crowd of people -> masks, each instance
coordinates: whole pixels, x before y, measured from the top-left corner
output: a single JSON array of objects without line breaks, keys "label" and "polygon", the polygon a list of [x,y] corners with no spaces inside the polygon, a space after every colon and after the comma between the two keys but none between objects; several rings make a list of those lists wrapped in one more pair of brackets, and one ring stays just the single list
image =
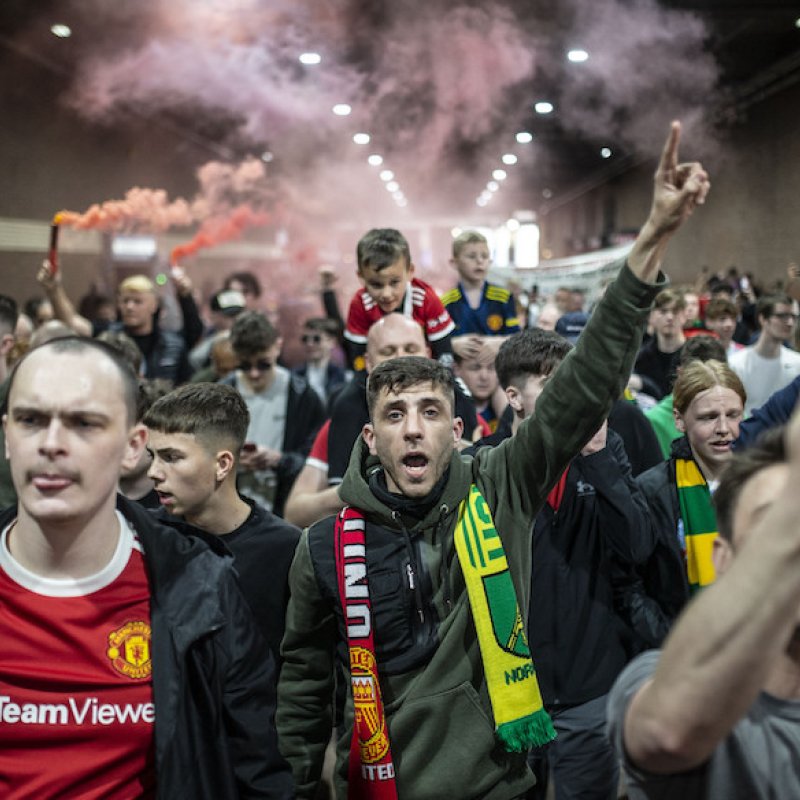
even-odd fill
[{"label": "crowd of people", "polygon": [[539,299],[489,282],[489,243],[474,230],[453,239],[451,261],[458,283],[441,297],[416,275],[408,242],[397,229],[373,228],[356,245],[360,290],[341,307],[331,268],[320,270],[320,313],[302,323],[303,363],[286,366],[283,336],[260,306],[261,284],[250,272],[231,273],[201,314],[187,273],[172,276],[183,325],[175,331],[161,325],[159,291],[148,275],[128,276],[118,287],[115,311],[95,296],[75,306],[48,260],[38,274],[44,297],[20,311],[14,299],[0,295],[0,391],[5,409],[0,484],[0,605],[5,644],[0,659],[0,793],[7,797],[158,798],[360,798],[528,800],[590,798],[688,798],[792,797],[799,793],[800,539],[797,534],[800,419],[790,421],[800,387],[800,356],[794,348],[799,292],[792,266],[783,293],[760,293],[733,272],[672,288],[660,268],[668,242],[705,198],[711,184],[700,163],[678,161],[680,125],[673,123],[655,175],[652,208],[615,278],[591,307],[576,286]]}]

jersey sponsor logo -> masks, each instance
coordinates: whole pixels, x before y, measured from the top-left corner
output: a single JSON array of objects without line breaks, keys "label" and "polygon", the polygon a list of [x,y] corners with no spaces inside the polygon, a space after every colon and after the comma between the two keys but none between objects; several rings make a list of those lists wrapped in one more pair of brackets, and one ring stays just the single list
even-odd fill
[{"label": "jersey sponsor logo", "polygon": [[8,695],[0,695],[0,722],[7,724],[40,725],[54,726],[77,725],[109,726],[115,724],[134,724],[138,723],[153,724],[155,717],[153,702],[116,704],[117,703],[101,703],[97,696],[79,700],[72,697],[67,698],[67,703],[17,703]]},{"label": "jersey sponsor logo", "polygon": [[149,678],[152,672],[151,653],[151,627],[146,621],[133,621],[112,632],[108,636],[109,645],[107,655],[114,669],[120,674],[135,680],[139,680]]},{"label": "jersey sponsor logo", "polygon": [[487,317],[487,325],[491,331],[498,331],[502,328],[503,324],[503,320],[502,316],[496,314],[492,314]]}]

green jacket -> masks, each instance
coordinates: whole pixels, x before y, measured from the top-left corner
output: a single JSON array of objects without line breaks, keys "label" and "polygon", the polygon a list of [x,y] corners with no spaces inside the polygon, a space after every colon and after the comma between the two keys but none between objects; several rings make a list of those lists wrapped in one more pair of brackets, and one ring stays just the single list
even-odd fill
[{"label": "green jacket", "polygon": [[[625,266],[597,308],[577,344],[548,383],[537,403],[536,414],[521,425],[516,435],[495,448],[484,448],[473,460],[454,451],[443,495],[426,517],[410,530],[426,570],[426,606],[436,613],[435,643],[424,664],[381,674],[381,685],[401,800],[440,800],[444,797],[505,799],[521,796],[534,782],[523,754],[507,754],[495,741],[490,701],[461,567],[455,555],[453,537],[458,507],[474,482],[486,499],[503,542],[523,617],[527,620],[531,565],[530,533],[532,521],[565,467],[597,430],[626,385],[653,297],[664,286],[641,284]],[[343,621],[330,570],[333,559],[330,520],[324,520],[303,533],[290,574],[291,598],[287,612],[277,718],[281,751],[292,765],[299,798],[313,797],[330,733],[335,649],[342,657]],[[367,571],[372,576],[370,524],[403,534],[388,510],[371,492],[364,476],[368,455],[364,442],[358,441],[340,490],[343,500],[363,511],[367,520]],[[352,733],[352,702],[348,691],[344,728],[337,747],[337,792],[344,799],[347,757]],[[381,668],[382,633],[371,580],[370,584],[379,672]]]}]

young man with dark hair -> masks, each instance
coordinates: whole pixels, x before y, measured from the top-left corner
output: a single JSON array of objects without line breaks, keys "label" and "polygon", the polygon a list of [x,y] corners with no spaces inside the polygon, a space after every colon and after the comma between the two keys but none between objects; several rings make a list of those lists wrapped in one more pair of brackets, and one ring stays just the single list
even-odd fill
[{"label": "young man with dark hair", "polygon": [[332,354],[337,342],[339,327],[335,321],[328,318],[317,317],[308,319],[304,322],[301,338],[306,357],[303,363],[293,369],[292,373],[306,379],[317,393],[328,409],[346,381],[347,375],[344,369],[331,360]]},{"label": "young man with dark hair", "polygon": [[277,363],[282,344],[278,333],[266,317],[258,312],[248,311],[238,317],[231,330],[231,343],[240,367],[223,382],[234,386],[241,393],[250,415],[250,423],[242,452],[239,459],[239,489],[247,496],[264,507],[281,515],[292,484],[300,471],[317,431],[324,421],[325,414],[322,402],[306,380],[291,373]]},{"label": "young man with dark hair", "polygon": [[741,379],[747,392],[746,415],[766,402],[773,393],[784,387],[800,374],[800,354],[783,345],[792,338],[797,319],[791,299],[785,295],[766,295],[758,299],[757,314],[761,330],[756,343],[739,351],[729,358],[730,365]]},{"label": "young man with dark hair", "polygon": [[[569,464],[532,525],[532,571],[528,636],[545,707],[551,715],[558,737],[543,753],[533,753],[532,766],[538,776],[548,774],[541,762],[546,758],[554,776],[556,800],[578,797],[596,800],[615,800],[619,779],[618,762],[605,736],[605,709],[608,691],[631,655],[631,638],[614,606],[617,587],[626,572],[645,559],[652,547],[646,503],[633,478],[622,439],[603,423]],[[543,390],[573,346],[556,333],[529,329],[505,341],[497,355],[496,368],[514,414],[510,435],[516,435],[525,419],[535,413]],[[538,787],[528,798],[545,798],[544,787]]]},{"label": "young man with dark hair", "polygon": [[397,229],[370,229],[357,244],[357,274],[363,286],[351,300],[346,322],[344,336],[351,366],[359,371],[364,369],[363,356],[370,326],[386,314],[398,312],[417,321],[422,327],[434,357],[449,365],[452,357],[451,336],[455,326],[449,314],[431,286],[415,277],[408,242]]},{"label": "young man with dark hair", "polygon": [[276,663],[280,664],[280,643],[283,635],[285,606],[288,601],[288,573],[300,532],[268,511],[242,498],[236,489],[237,463],[249,424],[249,415],[245,403],[233,387],[211,383],[201,383],[182,387],[156,401],[143,417],[149,433],[148,449],[153,457],[149,472],[162,507],[156,515],[163,523],[206,540],[215,539],[233,556],[240,586],[273,653]]},{"label": "young man with dark hair", "polygon": [[686,340],[683,329],[686,318],[684,296],[674,289],[666,289],[656,297],[651,317],[651,322],[654,333],[653,338],[642,347],[637,357],[630,383],[631,388],[659,400],[669,393],[680,357],[681,350]]},{"label": "young man with dark hair", "polygon": [[750,800],[757,797],[790,798],[800,796],[800,737],[797,730],[800,719],[800,541],[797,522],[800,515],[800,417],[796,413],[788,429],[775,432],[743,453],[734,456],[723,474],[714,499],[719,532],[714,544],[714,564],[720,578],[692,602],[678,620],[662,651],[642,653],[621,675],[608,702],[609,733],[625,768],[630,800],[679,797],[685,800]]},{"label": "young man with dark hair", "polygon": [[277,749],[273,720],[273,662],[237,585],[231,565],[196,539],[183,538],[153,520],[146,511],[116,495],[119,468],[136,460],[145,444],[146,430],[136,423],[138,387],[135,374],[112,348],[90,339],[58,339],[28,353],[13,372],[4,424],[19,506],[0,515],[0,602],[6,634],[0,659],[0,784],[4,796],[93,798],[123,796],[218,798],[293,795],[291,778]]},{"label": "young man with dark hair", "polygon": [[554,731],[542,706],[525,634],[531,574],[530,525],[565,467],[598,428],[626,382],[658,281],[659,266],[667,241],[706,194],[709,180],[699,164],[677,164],[679,125],[674,122],[656,174],[653,207],[644,228],[576,346],[543,389],[535,411],[506,442],[465,459],[455,449],[463,424],[454,414],[453,375],[436,362],[417,357],[387,361],[370,373],[370,415],[339,492],[347,506],[339,516],[322,520],[303,533],[290,574],[291,589],[279,690],[278,720],[282,752],[292,764],[299,798],[312,797],[318,783],[331,724],[334,659],[350,671],[352,694],[345,707],[336,772],[338,796],[370,787],[386,797],[512,800],[523,795],[535,782],[525,763],[528,749],[551,739]]}]

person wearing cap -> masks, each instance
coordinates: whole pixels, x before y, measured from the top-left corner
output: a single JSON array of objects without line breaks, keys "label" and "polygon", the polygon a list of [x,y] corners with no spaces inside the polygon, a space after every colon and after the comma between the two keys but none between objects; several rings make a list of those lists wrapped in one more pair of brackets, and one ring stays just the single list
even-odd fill
[{"label": "person wearing cap", "polygon": [[578,338],[588,322],[589,317],[584,311],[571,311],[562,315],[558,320],[555,326],[555,332],[567,339],[571,344],[575,344]]},{"label": "person wearing cap", "polygon": [[209,306],[211,314],[211,325],[207,336],[200,341],[189,353],[189,362],[195,373],[203,369],[211,366],[213,344],[217,341],[217,334],[230,331],[235,319],[246,307],[246,299],[243,293],[236,289],[222,289],[212,296],[209,302]]}]

